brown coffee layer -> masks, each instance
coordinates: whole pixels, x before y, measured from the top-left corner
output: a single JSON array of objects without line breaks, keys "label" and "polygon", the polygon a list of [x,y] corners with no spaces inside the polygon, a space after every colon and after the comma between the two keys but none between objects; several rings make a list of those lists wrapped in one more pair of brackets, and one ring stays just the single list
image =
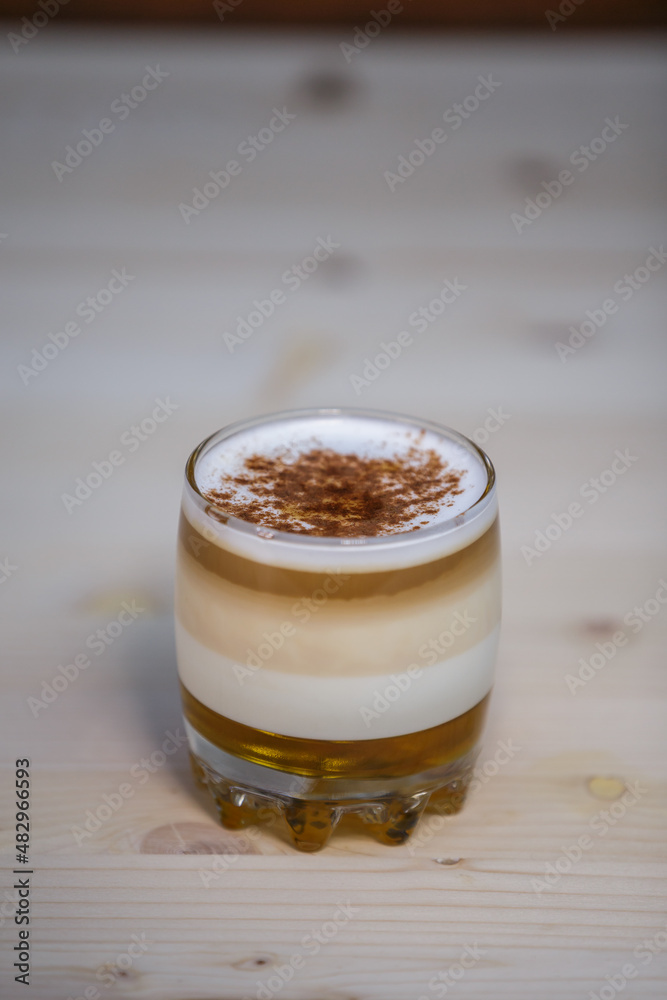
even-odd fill
[{"label": "brown coffee layer", "polygon": [[203,705],[181,684],[184,713],[189,723],[204,737],[223,751],[248,761],[291,773],[315,777],[356,779],[415,775],[457,759],[473,749],[480,738],[489,699],[489,694],[469,711],[439,726],[405,735],[373,740],[335,741],[313,740],[284,736],[249,727],[222,716]]},{"label": "brown coffee layer", "polygon": [[[448,591],[473,586],[477,578],[490,569],[499,554],[499,528],[497,517],[490,528],[479,538],[465,548],[445,557],[411,567],[379,572],[346,574],[345,585],[331,592],[331,587],[326,588],[331,599],[348,600],[360,597],[388,596],[438,580],[445,595]],[[329,573],[306,572],[266,565],[237,555],[205,539],[182,512],[179,529],[179,538],[182,557],[192,560],[211,573],[245,588],[286,597],[306,597],[321,588],[332,575],[337,575],[336,567],[332,566]]]},{"label": "brown coffee layer", "polygon": [[[300,601],[247,590],[206,572],[191,562],[180,567],[176,595],[176,617],[181,626],[202,645],[236,663],[257,662],[257,654],[273,633],[273,653],[267,658],[261,652],[265,670],[323,676],[360,676],[406,670],[409,664],[447,659],[466,652],[488,636],[500,621],[501,599],[497,568],[481,578],[476,586],[444,593],[436,582],[387,597],[358,598],[352,601],[329,601],[324,587]],[[420,651],[423,645],[439,639],[440,644],[437,658]],[[332,586],[346,586],[332,577]]]}]

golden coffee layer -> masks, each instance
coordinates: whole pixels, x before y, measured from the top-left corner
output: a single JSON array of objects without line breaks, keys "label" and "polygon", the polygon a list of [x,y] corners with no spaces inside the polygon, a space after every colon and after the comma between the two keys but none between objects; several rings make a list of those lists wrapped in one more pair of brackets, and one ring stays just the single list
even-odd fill
[{"label": "golden coffee layer", "polygon": [[283,771],[322,779],[347,778],[354,779],[393,778],[418,774],[458,759],[473,749],[480,738],[489,699],[488,695],[469,711],[439,726],[406,735],[373,740],[331,741],[294,738],[266,732],[240,724],[213,711],[200,702],[181,684],[184,712],[189,723],[204,737],[223,751],[242,759]]}]

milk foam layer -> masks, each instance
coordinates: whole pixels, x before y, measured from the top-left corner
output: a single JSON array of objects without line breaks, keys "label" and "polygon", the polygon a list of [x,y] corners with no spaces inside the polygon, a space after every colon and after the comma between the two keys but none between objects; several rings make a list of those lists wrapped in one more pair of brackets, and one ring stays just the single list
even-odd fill
[{"label": "milk foam layer", "polygon": [[479,703],[491,688],[498,640],[498,626],[474,646],[411,675],[404,671],[355,677],[307,676],[261,668],[240,683],[233,661],[201,644],[177,622],[176,633],[180,676],[184,685],[198,700],[222,716],[265,731],[298,738],[334,740],[370,740],[402,735],[434,727],[456,718]]},{"label": "milk foam layer", "polygon": [[[343,454],[352,453],[362,458],[382,458],[405,457],[410,448],[416,447],[421,451],[434,450],[452,469],[464,471],[460,496],[446,496],[437,513],[418,512],[402,530],[411,530],[440,523],[464,512],[480,497],[486,487],[487,475],[482,463],[459,443],[405,424],[389,422],[370,417],[311,417],[306,420],[293,418],[268,423],[240,431],[203,455],[196,469],[198,487],[204,492],[216,489],[224,475],[242,473],[244,459],[257,454],[270,457],[287,453],[288,458],[313,449],[328,449]],[[254,497],[251,486],[238,491],[247,499]]]},{"label": "milk foam layer", "polygon": [[[278,415],[213,436],[199,452],[196,463],[191,463],[183,504],[187,519],[211,542],[247,558],[275,566],[305,570],[325,569],[334,566],[349,572],[379,571],[415,565],[458,551],[479,537],[492,523],[497,513],[495,491],[487,489],[493,472],[470,442],[453,432],[406,418],[384,416],[371,411],[348,413],[332,410]],[[220,488],[221,477],[241,472],[245,458],[254,455],[302,454],[313,449],[330,449],[342,454],[353,453],[362,458],[404,457],[410,448],[433,451],[452,469],[462,472],[459,495],[446,495],[436,513],[419,512],[398,532],[370,538],[324,538],[270,530],[229,517],[227,524],[221,507],[216,519],[210,515],[211,506],[201,494]],[[252,498],[251,488],[246,489],[244,498]]]}]

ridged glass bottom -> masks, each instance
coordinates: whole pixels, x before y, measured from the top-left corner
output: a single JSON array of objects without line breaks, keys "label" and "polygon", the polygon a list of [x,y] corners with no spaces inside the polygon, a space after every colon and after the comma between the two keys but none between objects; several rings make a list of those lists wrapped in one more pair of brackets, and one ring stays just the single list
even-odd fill
[{"label": "ridged glass bottom", "polygon": [[363,830],[385,845],[405,844],[416,827],[423,812],[428,809],[443,815],[452,815],[460,811],[464,803],[478,751],[477,746],[455,760],[412,776],[369,778],[338,777],[324,782],[320,779],[283,771],[231,755],[210,742],[185,719],[190,745],[190,757],[195,780],[208,791],[216,804],[222,825],[231,831],[270,822],[278,818],[283,823],[294,847],[300,851],[313,852],[324,848],[343,817],[354,818]]}]

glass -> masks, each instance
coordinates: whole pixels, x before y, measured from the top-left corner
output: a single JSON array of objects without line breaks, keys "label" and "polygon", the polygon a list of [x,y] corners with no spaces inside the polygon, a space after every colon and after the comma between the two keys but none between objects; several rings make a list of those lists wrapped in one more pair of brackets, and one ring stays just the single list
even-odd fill
[{"label": "glass", "polygon": [[[322,848],[343,816],[387,845],[405,843],[426,807],[447,814],[461,809],[473,770],[492,683],[500,619],[500,553],[494,470],[487,456],[470,440],[447,428],[395,414],[355,409],[293,410],[236,424],[215,433],[195,449],[187,463],[179,535],[176,598],[177,653],[185,720],[194,774],[215,800],[223,826],[233,829],[278,818],[286,827],[294,846],[306,852]],[[481,477],[481,491],[467,509],[420,529],[373,537],[322,537],[275,530],[239,519],[205,498],[195,479],[199,463],[224,441],[255,428],[320,420],[319,426],[370,418],[380,427],[408,427],[410,433],[427,433],[464,450]]]}]

